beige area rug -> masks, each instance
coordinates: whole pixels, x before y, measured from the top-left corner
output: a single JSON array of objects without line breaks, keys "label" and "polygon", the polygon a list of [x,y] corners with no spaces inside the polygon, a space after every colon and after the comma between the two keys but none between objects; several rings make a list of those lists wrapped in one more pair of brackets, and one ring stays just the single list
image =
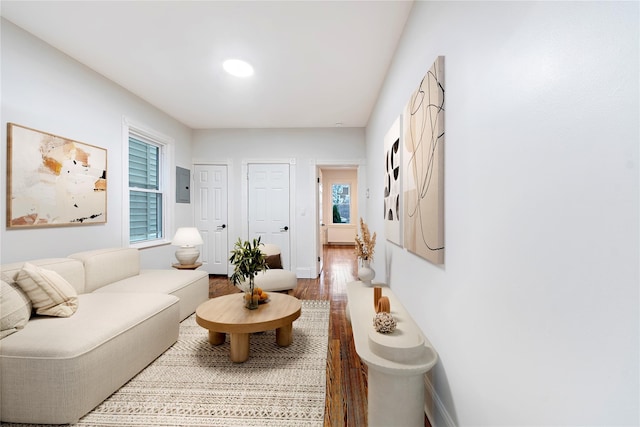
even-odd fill
[{"label": "beige area rug", "polygon": [[[302,316],[293,323],[293,343],[288,347],[279,347],[275,342],[275,331],[253,334],[250,339],[250,359],[238,365],[229,360],[229,337],[220,347],[208,344],[208,331],[195,323],[195,314],[182,322],[178,342],[124,386],[82,419],[75,426],[323,426],[326,386],[326,362],[328,342],[329,301],[302,300]],[[1,424],[5,426],[26,426],[23,424]]]}]

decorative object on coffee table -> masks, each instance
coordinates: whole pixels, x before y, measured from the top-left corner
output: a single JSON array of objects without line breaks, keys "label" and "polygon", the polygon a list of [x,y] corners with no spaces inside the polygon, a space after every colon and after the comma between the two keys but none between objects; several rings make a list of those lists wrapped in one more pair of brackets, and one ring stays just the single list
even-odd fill
[{"label": "decorative object on coffee table", "polygon": [[185,265],[191,265],[195,264],[200,254],[199,250],[194,246],[201,245],[204,243],[196,227],[180,227],[176,232],[172,241],[172,246],[180,246],[176,251],[175,255],[180,264]]},{"label": "decorative object on coffee table", "polygon": [[361,236],[357,235],[355,238],[355,252],[360,262],[360,267],[358,270],[358,278],[365,284],[371,286],[372,281],[375,276],[375,271],[371,268],[370,263],[373,259],[375,249],[376,237],[376,233],[370,234],[369,229],[367,225],[361,217],[360,219]]},{"label": "decorative object on coffee table", "polygon": [[255,277],[259,272],[267,269],[266,256],[261,250],[260,245],[260,237],[254,238],[252,242],[248,241],[243,241],[239,238],[231,252],[229,260],[234,266],[234,271],[231,277],[231,282],[245,292],[245,307],[249,309],[257,309],[259,304],[259,295],[254,295],[255,283]]}]

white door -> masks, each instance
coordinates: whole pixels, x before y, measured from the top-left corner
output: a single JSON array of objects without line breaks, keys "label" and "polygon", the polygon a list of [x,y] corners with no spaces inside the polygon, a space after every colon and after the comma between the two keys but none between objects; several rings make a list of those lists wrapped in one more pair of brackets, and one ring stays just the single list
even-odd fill
[{"label": "white door", "polygon": [[283,268],[290,269],[290,249],[289,208],[290,204],[289,183],[289,164],[248,164],[248,218],[249,240],[260,236],[263,243],[271,243],[280,246]]},{"label": "white door", "polygon": [[210,274],[227,275],[229,250],[228,246],[227,181],[227,166],[221,165],[194,165],[195,223],[204,241],[201,252],[202,268]]}]

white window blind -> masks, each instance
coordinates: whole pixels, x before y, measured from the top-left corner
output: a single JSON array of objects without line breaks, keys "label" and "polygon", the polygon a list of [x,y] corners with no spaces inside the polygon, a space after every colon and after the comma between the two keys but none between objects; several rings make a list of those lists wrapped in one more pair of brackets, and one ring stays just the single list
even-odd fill
[{"label": "white window blind", "polygon": [[163,224],[163,211],[164,191],[162,179],[163,157],[162,153],[163,149],[162,145],[130,132],[129,139],[129,235],[130,244],[144,241],[161,239],[164,235]]}]

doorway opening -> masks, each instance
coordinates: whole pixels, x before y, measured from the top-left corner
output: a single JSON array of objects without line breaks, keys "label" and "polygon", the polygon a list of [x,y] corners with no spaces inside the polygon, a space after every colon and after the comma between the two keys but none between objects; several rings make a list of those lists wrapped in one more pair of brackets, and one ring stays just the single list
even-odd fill
[{"label": "doorway opening", "polygon": [[359,165],[317,165],[317,263],[317,275],[321,275],[324,266],[323,249],[326,245],[354,246],[358,225],[359,211],[364,211],[364,198],[359,188],[359,176],[362,172]]}]

